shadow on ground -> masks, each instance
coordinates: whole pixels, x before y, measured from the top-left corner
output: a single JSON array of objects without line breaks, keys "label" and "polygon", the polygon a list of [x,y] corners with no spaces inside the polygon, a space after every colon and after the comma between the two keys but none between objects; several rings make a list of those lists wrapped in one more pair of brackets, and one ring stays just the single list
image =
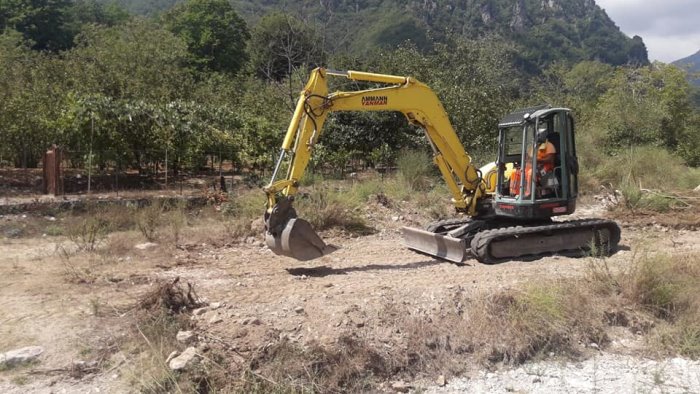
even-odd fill
[{"label": "shadow on ground", "polygon": [[427,261],[416,262],[405,264],[370,264],[361,266],[342,268],[335,268],[327,266],[323,266],[308,268],[304,267],[294,268],[287,268],[286,271],[290,274],[296,276],[300,276],[304,275],[310,277],[323,277],[335,275],[343,275],[354,272],[361,272],[379,270],[393,270],[414,269],[432,266],[442,264],[452,264],[448,262],[437,260],[431,260]]}]

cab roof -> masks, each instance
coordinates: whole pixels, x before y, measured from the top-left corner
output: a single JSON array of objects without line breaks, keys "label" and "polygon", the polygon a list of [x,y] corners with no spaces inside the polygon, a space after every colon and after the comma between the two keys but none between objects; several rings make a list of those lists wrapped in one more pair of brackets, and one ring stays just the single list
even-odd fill
[{"label": "cab roof", "polygon": [[570,112],[570,109],[561,107],[552,107],[547,104],[542,105],[519,109],[504,116],[500,121],[498,125],[499,128],[515,126],[523,123],[525,114],[530,114],[531,119],[547,115],[552,112],[565,111]]}]

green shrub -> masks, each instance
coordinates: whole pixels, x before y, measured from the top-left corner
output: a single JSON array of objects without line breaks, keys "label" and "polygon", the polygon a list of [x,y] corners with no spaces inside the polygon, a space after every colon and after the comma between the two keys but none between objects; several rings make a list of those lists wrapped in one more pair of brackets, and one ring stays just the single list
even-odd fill
[{"label": "green shrub", "polygon": [[98,215],[91,215],[89,214],[79,219],[70,221],[66,228],[66,233],[68,237],[76,246],[79,250],[90,251],[94,251],[105,238],[109,231],[109,223]]},{"label": "green shrub", "polygon": [[356,197],[348,193],[341,189],[334,189],[327,186],[313,188],[309,194],[304,198],[297,199],[296,205],[299,216],[310,222],[317,231],[333,228],[340,228],[355,234],[367,234],[372,231],[360,214],[361,205],[365,202],[358,201]]},{"label": "green shrub", "polygon": [[49,236],[60,236],[64,234],[64,230],[61,226],[55,225],[49,225],[45,228],[44,233]]},{"label": "green shrub", "polygon": [[152,242],[156,240],[158,230],[163,222],[163,218],[162,217],[165,211],[165,208],[162,202],[158,200],[154,200],[151,204],[138,210],[136,214],[136,223],[139,230],[147,241]]},{"label": "green shrub", "polygon": [[581,163],[580,177],[579,181],[581,190],[597,192],[601,185],[612,186],[616,188],[623,188],[633,185],[637,188],[668,191],[669,190],[690,189],[694,188],[700,184],[700,170],[687,167],[679,157],[662,148],[654,146],[641,146],[621,151],[613,155],[606,154],[594,141],[592,146],[580,149],[579,154]]},{"label": "green shrub", "polygon": [[397,165],[400,178],[403,180],[410,190],[417,191],[426,190],[430,188],[431,184],[431,179],[434,169],[431,158],[425,151],[419,150],[404,150],[399,155],[397,161]]},{"label": "green shrub", "polygon": [[229,195],[229,201],[222,205],[222,212],[227,217],[251,219],[262,216],[265,208],[265,196],[259,189],[254,189],[249,191]]}]

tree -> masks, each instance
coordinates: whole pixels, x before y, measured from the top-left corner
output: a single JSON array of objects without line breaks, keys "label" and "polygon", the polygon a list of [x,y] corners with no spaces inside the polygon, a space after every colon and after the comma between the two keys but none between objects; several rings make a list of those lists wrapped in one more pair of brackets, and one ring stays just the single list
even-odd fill
[{"label": "tree", "polygon": [[68,25],[69,19],[68,15],[71,4],[70,0],[3,0],[0,4],[0,31],[12,29],[22,33],[24,37],[32,42],[32,48],[38,50],[46,50],[57,51],[71,47],[73,36]]},{"label": "tree", "polygon": [[696,162],[698,157],[691,152],[697,144],[700,132],[694,123],[695,116],[690,99],[690,86],[685,78],[685,73],[674,66],[655,63],[649,67],[637,68],[620,67],[610,82],[610,89],[601,97],[594,115],[593,124],[601,131],[608,151],[613,152],[620,148],[652,144],[663,147],[671,151],[678,151],[685,155],[687,162]]},{"label": "tree", "polygon": [[249,34],[246,24],[233,9],[229,2],[225,0],[189,0],[176,6],[164,16],[164,21],[167,28],[186,43],[188,50],[194,58],[194,62],[199,69],[235,74],[243,67],[247,60],[245,49]]},{"label": "tree", "polygon": [[325,57],[321,40],[314,29],[307,24],[289,15],[278,13],[265,16],[252,31],[249,49],[251,56],[251,66],[254,72],[261,77],[268,80],[279,81],[292,75],[294,70],[304,65],[311,67],[322,64]]},{"label": "tree", "polygon": [[63,77],[65,71],[61,62],[45,53],[33,51],[18,32],[7,31],[0,36],[0,99],[0,141],[2,141],[3,157],[12,159],[17,167],[35,167],[44,149],[51,143],[61,138],[56,122],[60,115],[63,104],[66,82]]}]

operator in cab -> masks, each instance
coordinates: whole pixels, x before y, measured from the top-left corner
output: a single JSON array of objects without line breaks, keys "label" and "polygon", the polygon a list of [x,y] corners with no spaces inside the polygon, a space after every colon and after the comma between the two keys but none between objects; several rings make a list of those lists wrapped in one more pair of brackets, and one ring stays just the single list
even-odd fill
[{"label": "operator in cab", "polygon": [[[537,161],[536,184],[540,187],[540,180],[547,175],[553,173],[556,154],[557,152],[555,146],[547,140],[547,131],[546,126],[540,128],[536,134],[537,150]],[[532,170],[532,147],[529,147],[526,153],[525,168],[525,193],[524,198],[530,197],[531,190]],[[510,188],[512,196],[518,196],[521,173],[521,169],[516,169],[510,177]]]}]

